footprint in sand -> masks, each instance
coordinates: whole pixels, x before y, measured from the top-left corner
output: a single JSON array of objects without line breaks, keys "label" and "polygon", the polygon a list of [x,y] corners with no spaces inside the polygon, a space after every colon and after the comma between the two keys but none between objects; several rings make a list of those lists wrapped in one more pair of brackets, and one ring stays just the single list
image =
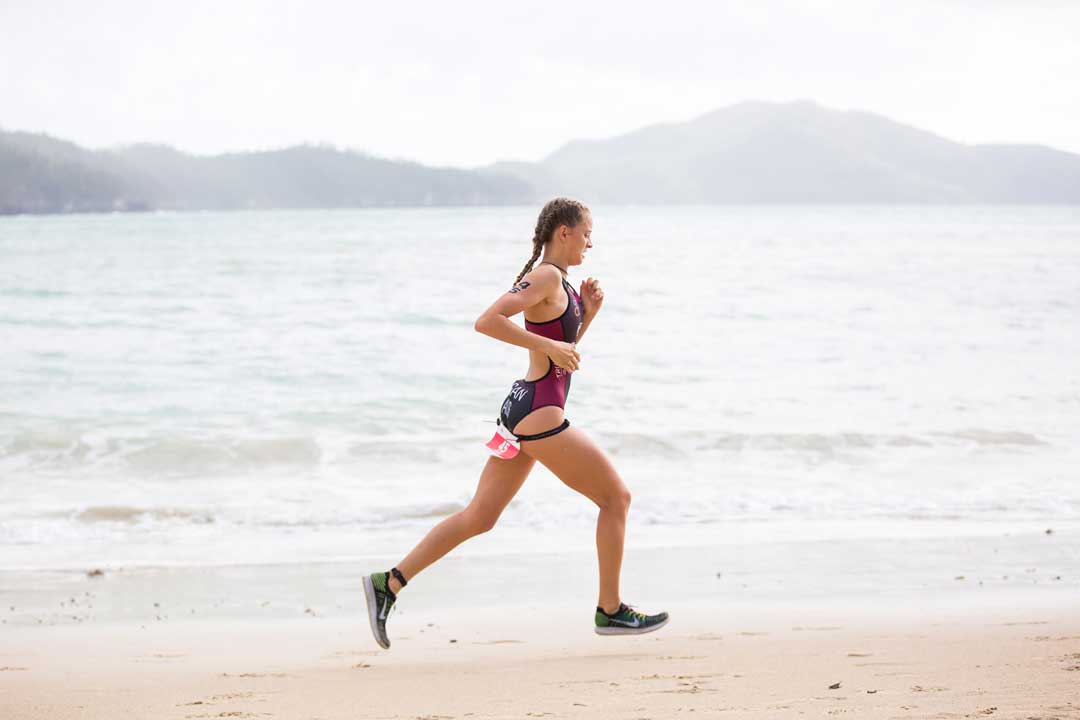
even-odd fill
[{"label": "footprint in sand", "polygon": [[697,694],[704,691],[699,687],[695,685],[693,686],[671,690],[659,691],[664,694]]},{"label": "footprint in sand", "polygon": [[1024,639],[1037,642],[1056,641],[1065,641],[1080,640],[1080,636],[1060,636],[1056,637],[1045,635],[1039,635],[1041,636],[1028,637]]},{"label": "footprint in sand", "polygon": [[322,659],[331,659],[347,657],[372,656],[379,655],[380,651],[366,651],[346,650],[342,650],[324,655]]},{"label": "footprint in sand", "polygon": [[241,699],[252,699],[256,694],[252,692],[236,692],[234,693],[226,693],[214,695],[207,699],[177,704],[181,707],[185,706],[208,705],[213,705],[217,701],[227,701]]},{"label": "footprint in sand", "polygon": [[665,675],[655,673],[654,674],[638,676],[641,680],[664,679],[687,680],[698,678],[722,677],[725,673],[703,673],[693,674]]},{"label": "footprint in sand", "polygon": [[215,695],[210,698],[212,700],[218,700],[249,699],[254,697],[256,693],[250,692],[237,692],[233,693],[227,693]]},{"label": "footprint in sand", "polygon": [[8,666],[0,667],[0,672],[21,671],[26,671],[29,669],[26,667]]}]

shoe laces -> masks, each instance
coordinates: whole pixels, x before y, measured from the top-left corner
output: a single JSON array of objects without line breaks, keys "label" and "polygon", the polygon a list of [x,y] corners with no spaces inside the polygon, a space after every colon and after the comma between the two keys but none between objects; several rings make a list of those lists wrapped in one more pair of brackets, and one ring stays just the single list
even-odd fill
[{"label": "shoe laces", "polygon": [[646,614],[638,610],[632,606],[626,603],[623,603],[623,606],[626,612],[628,612],[632,616],[644,620],[648,618]]},{"label": "shoe laces", "polygon": [[386,621],[393,615],[395,610],[397,606],[398,596],[394,595],[387,612]]}]

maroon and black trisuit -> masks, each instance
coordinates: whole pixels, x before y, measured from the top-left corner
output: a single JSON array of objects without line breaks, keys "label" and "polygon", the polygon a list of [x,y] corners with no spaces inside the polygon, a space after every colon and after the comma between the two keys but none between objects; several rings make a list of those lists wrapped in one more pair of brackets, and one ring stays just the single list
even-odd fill
[{"label": "maroon and black trisuit", "polygon": [[[516,379],[502,405],[499,420],[519,440],[535,440],[557,434],[569,427],[569,421],[564,419],[561,425],[541,433],[530,435],[521,435],[513,432],[518,423],[533,411],[546,406],[565,407],[570,387],[571,372],[556,365],[548,357],[549,367],[545,375],[535,380]],[[583,319],[583,306],[579,295],[563,277],[562,282],[568,300],[566,308],[558,318],[544,322],[535,322],[525,319],[526,330],[553,340],[571,343],[576,342]]]}]

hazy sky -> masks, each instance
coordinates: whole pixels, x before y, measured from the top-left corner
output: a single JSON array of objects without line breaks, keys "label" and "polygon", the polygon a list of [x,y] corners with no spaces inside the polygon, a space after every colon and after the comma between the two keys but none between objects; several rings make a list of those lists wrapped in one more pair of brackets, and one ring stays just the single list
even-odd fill
[{"label": "hazy sky", "polygon": [[0,0],[0,127],[48,132],[93,147],[142,141],[162,142],[199,153],[268,148],[313,141],[430,163],[474,166],[500,159],[539,159],[572,138],[611,136],[657,122],[682,121],[741,100],[815,100],[832,108],[869,110],[965,142],[1037,142],[1080,153],[1080,2],[1027,0],[888,0],[692,2],[422,2],[306,1],[54,2],[47,0]]}]

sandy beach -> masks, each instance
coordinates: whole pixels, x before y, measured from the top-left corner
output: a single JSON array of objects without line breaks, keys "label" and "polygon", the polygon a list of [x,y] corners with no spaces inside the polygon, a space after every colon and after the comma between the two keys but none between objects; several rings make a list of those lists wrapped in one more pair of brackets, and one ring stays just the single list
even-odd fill
[{"label": "sandy beach", "polygon": [[7,720],[81,718],[497,718],[668,718],[691,712],[695,717],[1012,718],[1080,718],[1080,616],[1052,603],[1025,609],[957,606],[928,615],[897,607],[798,610],[794,605],[725,612],[724,608],[676,607],[670,625],[655,634],[625,638],[595,637],[581,613],[543,613],[523,607],[467,615],[461,611],[394,617],[394,645],[388,653],[375,647],[363,617],[219,621],[7,628],[0,656],[0,715]]}]

